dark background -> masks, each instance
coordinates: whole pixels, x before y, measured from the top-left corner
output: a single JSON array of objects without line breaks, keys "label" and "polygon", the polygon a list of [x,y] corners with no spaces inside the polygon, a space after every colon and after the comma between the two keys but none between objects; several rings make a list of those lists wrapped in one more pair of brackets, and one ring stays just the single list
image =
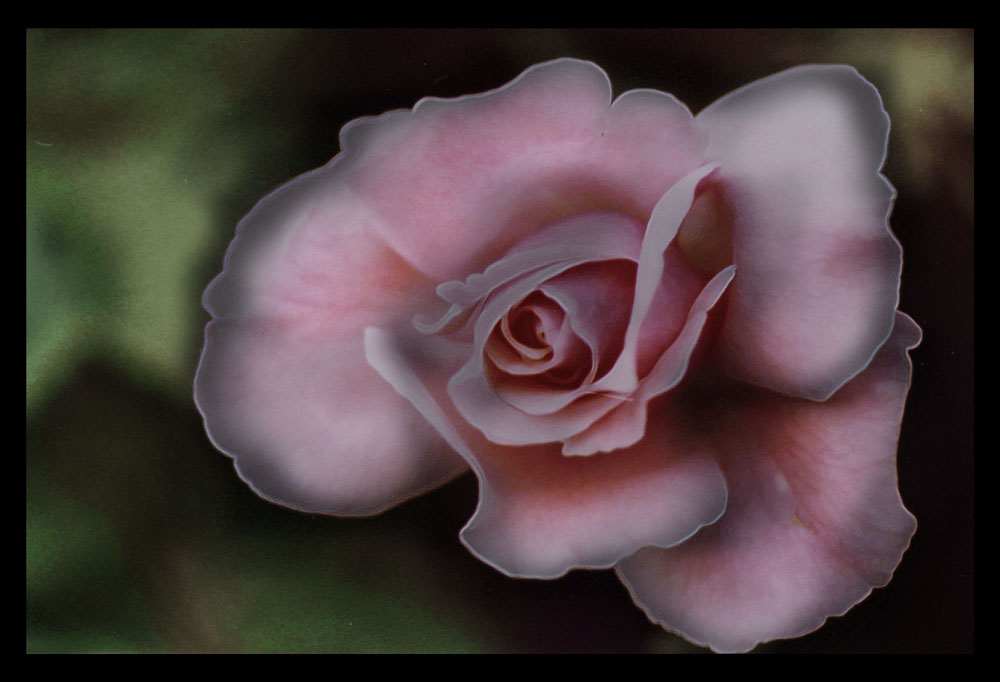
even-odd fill
[{"label": "dark background", "polygon": [[320,31],[200,30],[29,30],[27,34],[26,423],[26,647],[29,652],[131,651],[150,652],[702,652],[648,622],[610,571],[578,571],[556,581],[510,580],[472,557],[456,538],[476,503],[472,474],[370,520],[304,515],[265,503],[245,487],[205,436],[190,393],[207,315],[199,306],[200,293],[218,271],[237,222],[265,192],[337,154],[339,128],[356,117],[411,106],[424,95],[457,96],[499,87],[536,62],[566,56],[594,60],[608,71],[616,94],[635,87],[671,91],[695,113],[739,85],[802,63],[850,63],[879,88],[893,124],[885,173],[899,190],[891,223],[905,250],[901,305],[924,329],[900,443],[899,473],[902,498],[919,520],[919,529],[891,584],[811,636],[759,646],[755,652],[970,652],[973,647],[973,294],[974,38],[972,30],[449,30]]}]

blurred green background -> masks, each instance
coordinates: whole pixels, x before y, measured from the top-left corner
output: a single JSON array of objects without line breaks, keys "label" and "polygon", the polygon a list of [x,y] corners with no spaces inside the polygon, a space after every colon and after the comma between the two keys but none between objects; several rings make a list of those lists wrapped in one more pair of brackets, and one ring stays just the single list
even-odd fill
[{"label": "blurred green background", "polygon": [[468,555],[456,535],[476,505],[472,475],[372,519],[339,519],[302,514],[264,503],[243,485],[205,436],[190,393],[207,315],[200,307],[200,293],[218,271],[237,222],[266,192],[337,154],[339,128],[354,118],[412,105],[425,95],[456,96],[498,87],[536,62],[567,55],[594,60],[607,70],[617,93],[640,86],[673,92],[695,112],[731,89],[789,66],[817,62],[851,63],[880,89],[894,126],[886,172],[899,191],[892,224],[906,251],[901,307],[923,325],[926,341],[914,354],[917,369],[900,446],[900,483],[904,499],[922,525],[892,584],[810,637],[762,646],[756,651],[972,651],[972,314],[974,37],[971,30],[30,30],[26,34],[26,650],[35,652],[703,652],[649,623],[609,571],[578,571],[552,582],[508,579]]}]

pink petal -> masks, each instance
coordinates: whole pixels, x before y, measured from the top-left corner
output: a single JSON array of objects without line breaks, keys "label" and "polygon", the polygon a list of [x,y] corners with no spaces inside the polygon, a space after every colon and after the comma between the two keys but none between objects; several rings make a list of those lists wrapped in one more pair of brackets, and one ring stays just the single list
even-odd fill
[{"label": "pink petal", "polygon": [[691,207],[698,184],[716,168],[713,164],[707,164],[690,172],[669,188],[656,204],[650,218],[643,238],[629,322],[622,350],[614,367],[594,385],[595,389],[617,392],[627,396],[638,386],[638,351],[643,325],[662,281],[665,267],[664,253],[673,241],[681,224]]},{"label": "pink petal", "polygon": [[670,547],[687,539],[701,527],[716,521],[726,508],[726,486],[713,460],[676,439],[663,421],[650,428],[646,438],[631,448],[589,457],[565,457],[559,444],[516,448],[500,446],[480,438],[470,438],[480,480],[480,506],[461,534],[462,540],[475,555],[506,574],[518,577],[555,578],[574,568],[606,568],[643,546]]},{"label": "pink petal", "polygon": [[549,224],[596,210],[614,210],[646,221],[659,197],[683,175],[700,164],[705,141],[687,109],[671,96],[646,90],[627,93],[611,104],[611,87],[605,73],[594,64],[563,58],[531,68],[507,86],[488,93],[451,100],[424,99],[410,112],[396,112],[350,125],[343,131],[343,145],[358,170],[348,183],[361,199],[378,211],[380,232],[411,264],[440,282],[482,271],[511,246]]},{"label": "pink petal", "polygon": [[206,291],[204,304],[216,319],[207,326],[205,346],[196,379],[196,400],[214,445],[234,458],[239,473],[262,497],[297,509],[342,514],[374,513],[447,480],[466,468],[461,459],[448,449],[441,437],[364,362],[362,336],[367,323],[407,324],[398,311],[427,303],[414,292],[431,290],[431,285],[374,235],[371,215],[340,187],[339,161],[298,179],[264,199],[241,223],[227,256],[225,269]]},{"label": "pink petal", "polygon": [[729,507],[722,519],[680,546],[666,550],[646,548],[618,564],[618,573],[648,617],[693,641],[720,651],[747,651],[761,641],[798,636],[818,628],[830,615],[841,615],[879,586],[886,585],[915,531],[915,519],[904,507],[896,487],[896,452],[900,421],[912,371],[907,351],[919,342],[920,329],[906,316],[898,312],[895,330],[869,367],[825,403],[787,398],[755,389],[743,390],[727,399],[715,393],[705,395],[705,405],[691,404],[696,415],[710,409],[715,417],[701,423],[706,446],[717,451],[731,489]]},{"label": "pink petal", "polygon": [[582,265],[547,281],[540,288],[544,293],[560,303],[567,312],[567,319],[578,336],[585,340],[598,360],[597,377],[608,370],[621,351],[621,342],[628,324],[628,302],[634,294],[636,266],[633,261],[617,259]]},{"label": "pink petal", "polygon": [[676,340],[686,323],[698,297],[705,289],[709,280],[693,267],[675,243],[668,247],[663,254],[664,269],[646,316],[641,325],[636,348],[636,362],[637,376],[641,379],[645,378],[663,354]]},{"label": "pink petal", "polygon": [[574,334],[563,310],[551,300],[542,300],[546,307],[536,304],[529,307],[538,316],[539,324],[545,332],[546,345],[544,349],[528,347],[508,337],[512,335],[509,329],[506,316],[502,319],[500,328],[495,328],[486,344],[485,351],[496,368],[506,374],[516,376],[530,376],[542,373],[562,363],[581,356],[585,359],[588,349]]},{"label": "pink petal", "polygon": [[549,414],[532,415],[514,406],[499,396],[484,373],[479,374],[468,371],[461,371],[453,376],[447,385],[449,394],[464,420],[476,428],[491,441],[499,444],[519,446],[560,441],[581,432],[620,403],[620,399],[598,394],[585,393],[560,410]]},{"label": "pink petal", "polygon": [[364,362],[362,340],[323,340],[303,338],[294,324],[274,319],[212,321],[206,330],[206,344],[196,382],[196,399],[215,447],[233,457],[239,474],[259,495],[273,502],[306,511],[348,515],[374,514],[445,482],[466,469],[433,428]]},{"label": "pink petal", "polygon": [[536,295],[527,299],[501,319],[500,330],[503,339],[509,347],[526,360],[541,360],[552,351],[551,345],[547,342],[547,338],[556,338],[567,325],[564,311],[550,299]]},{"label": "pink petal", "polygon": [[658,423],[641,445],[607,455],[584,458],[567,458],[560,454],[558,445],[511,448],[490,443],[461,419],[450,405],[442,388],[419,377],[412,364],[395,351],[391,333],[370,327],[366,332],[366,356],[369,362],[401,395],[405,396],[472,466],[480,481],[480,503],[474,515],[462,532],[462,540],[475,555],[509,576],[551,578],[578,567],[607,568],[644,545],[673,546],[722,515],[726,504],[726,485],[716,464],[695,446],[676,437],[685,431],[666,419]]},{"label": "pink petal", "polygon": [[722,163],[718,174],[733,221],[733,259],[739,269],[720,348],[720,363],[735,377],[797,396],[823,401],[865,367],[891,331],[897,304],[901,253],[886,223],[895,191],[879,172],[884,160],[889,123],[877,91],[852,68],[843,66],[809,66],[792,69],[742,88],[711,105],[696,118],[699,125],[711,135],[708,156]]}]

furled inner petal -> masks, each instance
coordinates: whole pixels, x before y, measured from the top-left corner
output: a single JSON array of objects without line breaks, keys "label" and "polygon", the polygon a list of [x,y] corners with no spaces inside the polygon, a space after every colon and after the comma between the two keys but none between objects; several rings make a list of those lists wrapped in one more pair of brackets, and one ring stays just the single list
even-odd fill
[{"label": "furled inner petal", "polygon": [[454,374],[448,384],[448,392],[462,416],[496,442],[517,445],[560,440],[576,432],[605,412],[618,401],[604,396],[586,395],[555,414],[535,416],[515,407],[499,396],[487,377],[484,350],[486,342],[502,316],[521,299],[538,288],[546,280],[580,263],[569,262],[557,264],[529,274],[516,282],[495,293],[486,301],[474,323],[474,351],[466,364]]},{"label": "furled inner petal", "polygon": [[[581,387],[591,381],[596,370],[595,352],[573,331],[566,314],[559,305],[540,291],[536,291],[500,321],[487,343],[486,350],[489,360],[484,365],[485,377],[501,399],[529,414],[548,414],[570,403]],[[495,356],[503,359],[502,349],[516,344],[538,358],[522,357],[519,363],[503,362],[499,364],[491,362]],[[546,321],[558,318],[561,324],[554,337],[552,346],[538,334],[545,335]],[[522,334],[534,339],[537,349],[519,340],[509,341],[504,330],[512,327],[511,335],[521,326]],[[512,365],[518,371],[508,374],[504,367]],[[515,323],[506,322],[513,316]]]},{"label": "furled inner petal", "polygon": [[[487,375],[487,345],[503,317],[543,284],[585,263],[620,259],[637,260],[640,244],[641,224],[629,216],[602,213],[581,216],[544,230],[510,253],[505,260],[488,269],[482,277],[472,276],[464,283],[456,283],[452,291],[474,291],[487,297],[478,301],[471,295],[463,301],[473,306],[474,314],[466,324],[475,349],[468,361],[449,381],[449,393],[464,417],[498,442],[517,444],[547,442],[561,439],[578,431],[616,404],[618,399],[605,396],[585,395],[557,413],[536,418],[498,396]],[[580,242],[581,250],[573,260],[566,260],[562,249],[553,247],[563,243]],[[566,385],[575,382],[575,367],[566,367],[566,371],[552,377]],[[530,269],[515,276],[507,258],[520,262]],[[555,262],[543,266],[537,250],[544,250],[545,259],[554,258]],[[417,327],[423,331],[429,332],[444,325],[440,322],[435,325]],[[584,249],[581,243],[591,239],[591,244]],[[532,258],[521,261],[525,254],[532,254]],[[599,356],[595,348],[591,347],[594,357]]]},{"label": "furled inner petal", "polygon": [[598,360],[595,376],[600,377],[609,370],[621,352],[625,329],[628,323],[628,303],[635,289],[636,267],[635,262],[624,260],[608,260],[581,265],[541,284],[540,290],[556,301],[566,310],[569,323],[580,338],[584,339]]},{"label": "furled inner petal", "polygon": [[622,260],[611,260],[580,265],[545,282],[534,295],[552,301],[557,301],[573,331],[566,351],[543,372],[529,378],[508,377],[487,367],[487,378],[499,396],[530,415],[551,414],[563,408],[590,390],[593,379],[609,369],[620,353],[624,329],[628,322],[628,307],[622,304],[630,299],[634,290],[635,262]]},{"label": "furled inner petal", "polygon": [[572,330],[561,307],[537,293],[532,294],[513,311],[502,318],[500,323],[493,331],[485,347],[486,352],[492,362],[504,372],[514,374],[534,374],[547,369],[557,362],[558,349],[563,349]]},{"label": "furled inner petal", "polygon": [[526,301],[501,319],[500,327],[504,340],[526,359],[539,360],[552,353],[552,348],[548,338],[555,339],[566,322],[566,315],[559,307],[539,296],[535,296],[530,303]]}]

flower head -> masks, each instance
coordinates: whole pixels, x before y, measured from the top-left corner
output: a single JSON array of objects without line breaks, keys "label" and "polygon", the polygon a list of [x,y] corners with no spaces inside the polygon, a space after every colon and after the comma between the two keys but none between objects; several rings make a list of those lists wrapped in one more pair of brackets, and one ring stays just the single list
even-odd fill
[{"label": "flower head", "polygon": [[652,621],[719,651],[746,651],[762,641],[808,633],[888,581],[916,526],[896,491],[895,459],[899,425],[910,376],[909,350],[921,332],[897,307],[901,252],[887,225],[894,192],[881,171],[889,125],[877,91],[850,66],[810,66],[791,69],[731,93],[696,116],[668,93],[636,89],[613,99],[607,75],[592,63],[566,59],[537,65],[497,91],[452,100],[424,99],[410,110],[352,122],[341,131],[342,152],[326,166],[289,183],[262,200],[240,224],[221,273],[203,299],[211,315],[195,393],[213,443],[234,458],[240,475],[263,497],[294,508],[337,514],[373,514],[472,468],[480,482],[480,502],[460,538],[475,555],[510,576],[552,578],[578,568],[613,568]]}]

